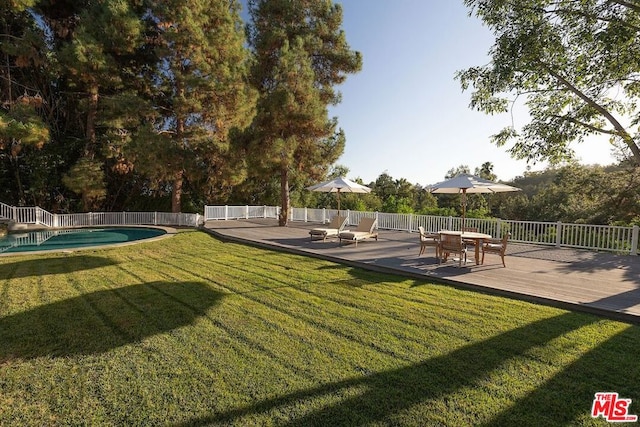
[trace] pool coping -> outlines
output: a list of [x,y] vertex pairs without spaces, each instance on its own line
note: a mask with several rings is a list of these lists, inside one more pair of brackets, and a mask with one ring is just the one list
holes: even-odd
[[98,226],[95,225],[91,226],[55,227],[32,228],[27,230],[19,230],[19,233],[13,232],[8,233],[7,235],[14,234],[21,234],[35,231],[52,230],[81,229],[110,228],[147,228],[164,230],[166,233],[159,236],[143,239],[126,242],[81,247],[64,249],[54,249],[19,252],[0,253],[0,257],[25,256],[43,254],[51,254],[60,253],[67,254],[74,253],[78,251],[91,250],[109,249],[156,241],[175,236],[178,232],[176,228],[167,226],[149,225],[110,225]]

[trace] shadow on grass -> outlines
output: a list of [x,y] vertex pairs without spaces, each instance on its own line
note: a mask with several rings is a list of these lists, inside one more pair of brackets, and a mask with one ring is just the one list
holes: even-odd
[[35,259],[17,261],[0,264],[0,279],[21,278],[43,275],[44,274],[49,275],[64,274],[115,265],[117,263],[108,258],[86,255],[77,255],[72,258],[62,257]]
[[207,310],[221,299],[223,294],[212,289],[206,283],[194,282],[152,282],[90,293],[45,305],[0,319],[0,364],[17,358],[28,359],[43,356],[70,356],[80,354],[97,354],[193,323],[198,318],[205,315]]
[[[280,411],[284,413],[311,400],[348,394],[348,389],[355,387],[365,387],[361,394],[341,400],[337,403],[321,408],[289,421],[286,425],[292,426],[361,425],[392,422],[392,417],[432,399],[439,399],[466,387],[473,387],[486,380],[488,376],[506,362],[567,333],[599,321],[596,317],[578,313],[567,313],[555,317],[535,322],[481,342],[464,347],[449,354],[427,360],[421,363],[397,369],[375,373],[371,375],[332,383],[266,400],[247,406],[186,421],[183,426],[204,425],[212,423],[242,423],[242,417]],[[575,417],[575,412],[566,411],[552,414],[555,424],[566,423]],[[578,410],[588,412],[591,402],[588,398]],[[421,419],[419,423],[426,425],[438,423],[437,419]],[[597,373],[602,377],[607,375],[612,367],[605,367]],[[572,399],[570,388],[563,397]],[[580,378],[582,373],[576,371],[575,377]],[[523,407],[521,413],[529,409]],[[442,415],[437,413],[434,417]]]
[[640,346],[640,328],[630,326],[569,365],[543,385],[516,402],[507,410],[497,415],[483,426],[520,425],[558,425],[557,420],[561,418],[565,425],[577,425],[579,419],[590,413],[591,407],[595,392],[606,391],[618,392],[621,398],[632,398],[631,414],[640,414],[640,407],[637,403],[640,399],[640,366],[637,359],[637,351]]

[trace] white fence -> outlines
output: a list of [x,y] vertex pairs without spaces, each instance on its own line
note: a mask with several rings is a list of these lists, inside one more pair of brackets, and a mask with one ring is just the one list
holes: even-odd
[[144,212],[105,212],[69,214],[52,214],[38,207],[15,207],[0,203],[0,218],[14,221],[18,223],[37,224],[55,228],[61,228],[95,226],[149,225],[183,226],[198,227],[203,221],[201,215],[190,213]]
[[[0,202],[0,219],[12,220],[19,223],[39,224],[55,228],[81,227],[85,226],[156,225],[197,227],[207,220],[217,220],[263,218],[278,218],[280,208],[272,206],[205,206],[204,217],[198,214],[157,212],[109,212],[66,214],[52,214],[38,207],[13,207]],[[552,222],[522,221],[468,218],[465,223],[467,227],[476,227],[478,231],[500,237],[506,232],[511,232],[511,240],[516,242],[577,248],[638,255],[640,230],[638,226],[629,227]],[[444,229],[455,230],[461,228],[462,219],[458,217],[447,217],[423,215],[352,211],[347,210],[348,225],[353,226],[358,224],[362,217],[374,217],[378,219],[378,229],[415,232],[420,225],[428,231],[436,231]],[[322,223],[328,222],[331,217],[337,214],[337,209],[292,208],[290,217],[291,221]]]
[[[629,227],[551,222],[525,221],[467,218],[465,222],[466,227],[475,227],[478,231],[500,237],[506,232],[511,232],[511,241],[561,247],[569,247],[638,255],[640,230],[638,226]],[[349,226],[357,225],[362,217],[374,217],[378,219],[378,229],[414,232],[422,225],[427,231],[450,230],[460,230],[463,218],[422,215],[352,211],[341,211],[347,214]],[[205,220],[249,219],[254,218],[278,218],[280,208],[267,206],[205,206]],[[291,208],[290,221],[321,223],[328,222],[331,217],[337,214],[337,210],[332,209]]]

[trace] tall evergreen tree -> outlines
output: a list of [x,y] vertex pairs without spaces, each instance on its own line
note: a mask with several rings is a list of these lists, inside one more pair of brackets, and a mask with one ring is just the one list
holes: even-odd
[[228,134],[232,129],[245,127],[251,121],[254,102],[246,78],[248,56],[244,44],[244,34],[237,1],[185,0],[150,1],[149,14],[157,29],[157,43],[156,52],[159,62],[150,85],[151,102],[154,107],[146,119],[146,125],[136,136],[130,155],[139,169],[158,184],[170,186],[172,211],[179,212],[185,183],[205,182],[201,189],[211,189],[215,184],[233,182],[243,178],[242,162],[234,155]]
[[291,182],[304,183],[311,179],[317,179],[326,175],[329,165],[337,160],[344,148],[344,133],[337,128],[337,119],[329,119],[327,106],[337,104],[340,100],[340,95],[333,87],[343,82],[347,74],[359,71],[362,64],[361,55],[351,50],[341,29],[342,21],[342,10],[340,5],[335,5],[329,0],[303,0],[294,2],[287,0],[250,0],[249,5],[252,22],[248,28],[249,42],[256,59],[251,75],[253,83],[259,93],[257,112],[251,131],[253,139],[249,145],[249,159],[265,179],[277,175],[280,180],[282,212],[278,223],[282,226],[287,224],[290,207],[290,194]]
[[[108,2],[91,2],[77,16],[77,25],[70,40],[63,43],[58,56],[62,67],[66,72],[70,88],[80,95],[79,106],[84,116],[84,144],[78,160],[62,180],[68,188],[82,196],[84,211],[94,207],[94,203],[106,196],[104,148],[102,144],[107,128],[97,129],[104,122],[105,116],[113,116],[104,110],[117,108],[119,102],[114,102],[125,89],[123,78],[123,58],[132,55],[142,42],[143,23],[139,15],[133,8],[131,0],[112,0]],[[102,102],[105,96],[110,99],[106,102]]]
[[47,62],[44,45],[44,33],[28,10],[36,0],[23,0],[0,3],[0,161],[3,166],[0,178],[2,194],[6,200],[13,200],[21,205],[25,203],[27,190],[23,184],[22,160],[25,150],[41,148],[50,138],[50,129],[44,117],[44,105],[42,81],[42,76],[48,74],[43,71]]

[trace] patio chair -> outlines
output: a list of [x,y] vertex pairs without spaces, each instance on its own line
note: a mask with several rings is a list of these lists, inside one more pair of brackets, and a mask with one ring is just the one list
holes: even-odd
[[510,238],[511,233],[505,233],[502,239],[492,239],[483,243],[482,248],[482,257],[481,264],[484,264],[485,253],[491,253],[495,254],[500,255],[502,261],[503,267],[506,267],[505,260],[505,254],[507,246],[508,239]]
[[431,246],[435,247],[436,257],[438,257],[439,253],[439,234],[435,233],[426,233],[424,227],[419,226],[420,238],[420,249],[419,256],[423,254],[427,247]]
[[358,242],[369,238],[373,238],[378,239],[378,234],[375,230],[377,227],[377,220],[374,218],[365,218],[367,217],[361,219],[357,227],[354,231],[343,231],[338,234],[341,245],[343,241],[356,243],[356,247]]
[[330,222],[326,228],[321,227],[317,228],[314,228],[309,231],[310,236],[310,240],[313,240],[315,238],[322,237],[323,242],[328,237],[338,236],[339,233],[344,230],[347,222],[347,217],[337,215],[332,218]]
[[[463,227],[462,230],[462,232],[478,232],[478,228],[476,227]],[[476,242],[474,239],[463,239],[463,241],[467,246],[475,246]]]
[[459,265],[461,268],[464,259],[465,264],[467,260],[467,250],[462,238],[461,233],[453,233],[440,233],[439,258],[438,256],[439,264],[448,259],[449,255],[454,254],[459,254]]

